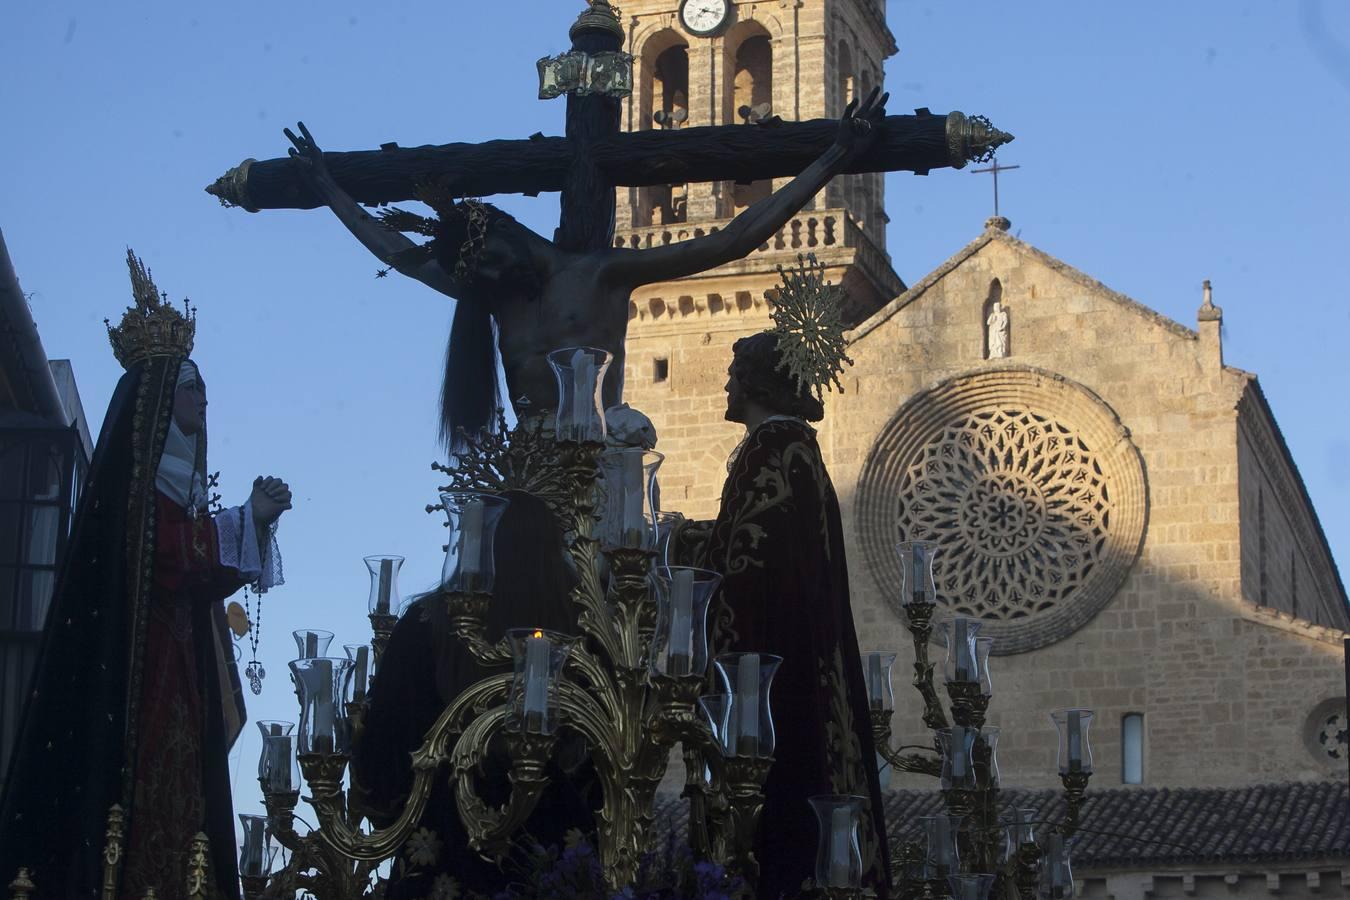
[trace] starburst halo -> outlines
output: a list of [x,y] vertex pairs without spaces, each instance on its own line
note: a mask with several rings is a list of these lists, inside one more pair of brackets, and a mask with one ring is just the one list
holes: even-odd
[[766,292],[765,297],[769,303],[780,355],[779,370],[785,370],[801,390],[809,389],[822,402],[824,389],[844,391],[838,376],[844,372],[844,364],[853,365],[846,353],[845,327],[839,310],[847,295],[842,287],[825,280],[825,264],[818,261],[814,254],[798,255],[798,266],[791,268],[777,267],[783,284]]

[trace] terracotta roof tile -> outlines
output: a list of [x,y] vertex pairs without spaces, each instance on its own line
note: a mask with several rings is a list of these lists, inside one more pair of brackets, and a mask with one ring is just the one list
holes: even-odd
[[[1350,859],[1350,789],[1345,782],[1304,782],[1229,788],[1118,788],[1088,791],[1074,854],[1075,864],[1079,869],[1224,863],[1268,863],[1315,859]],[[936,791],[898,790],[886,795],[887,823],[893,843],[917,837],[916,818],[941,812],[941,797]],[[1041,821],[1056,822],[1065,814],[1062,794],[1056,790],[1003,790],[1002,806],[1035,809]],[[657,803],[658,828],[686,829],[685,801],[667,797]]]

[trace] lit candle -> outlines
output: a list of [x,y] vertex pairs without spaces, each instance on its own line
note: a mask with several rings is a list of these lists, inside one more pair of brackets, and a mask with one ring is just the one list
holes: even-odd
[[481,500],[474,499],[464,503],[460,517],[460,575],[471,575],[481,573],[482,539],[484,505]]
[[1082,771],[1082,739],[1080,714],[1078,710],[1069,710],[1066,719],[1066,724],[1068,743],[1069,771],[1074,772]]
[[388,614],[390,609],[393,568],[393,559],[383,559],[380,563],[380,567],[376,610],[376,614]]
[[596,369],[594,361],[587,351],[578,349],[573,355],[571,362],[573,373],[572,417],[577,430],[576,439],[584,439],[587,435],[595,407]]
[[623,535],[622,545],[628,547],[638,547],[643,545],[643,534],[645,530],[643,518],[643,499],[644,477],[642,451],[632,450],[622,453],[622,474],[623,505],[621,524]]
[[975,680],[973,678],[968,627],[968,620],[963,617],[957,617],[954,622],[954,633],[955,681],[962,682]]
[[737,686],[734,707],[739,710],[737,716],[738,720],[737,751],[739,755],[753,756],[757,754],[759,741],[759,709],[760,659],[758,654],[742,654],[737,667]]
[[688,569],[676,569],[672,581],[670,641],[669,675],[688,675],[691,668],[693,634],[692,615],[694,572]]
[[318,684],[314,702],[315,713],[313,739],[311,748],[312,752],[332,752],[334,748],[334,701],[332,689],[332,665],[330,659],[314,659],[313,668]]
[[830,857],[828,887],[850,887],[850,862],[853,825],[851,811],[846,807],[835,807],[831,813]]
[[543,733],[547,707],[547,692],[550,656],[550,643],[543,635],[542,631],[536,630],[533,635],[526,639],[524,714],[527,732]]
[[366,692],[367,682],[368,646],[363,645],[357,648],[355,660],[355,683],[353,695],[353,700],[358,701],[363,699]]
[[869,654],[868,684],[869,688],[869,700],[871,709],[880,710],[884,708],[883,698],[882,667],[881,653],[874,652]]

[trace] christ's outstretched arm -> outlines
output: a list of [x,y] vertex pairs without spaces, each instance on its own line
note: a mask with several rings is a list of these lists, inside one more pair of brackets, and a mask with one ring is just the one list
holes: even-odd
[[880,93],[879,88],[873,90],[860,107],[856,97],[844,111],[835,143],[786,186],[743,212],[722,229],[707,236],[651,249],[614,249],[606,263],[607,272],[616,282],[638,285],[687,277],[744,257],[766,242],[781,228],[854,157],[864,152],[873,142],[885,114],[884,105],[889,95]]
[[458,296],[457,285],[436,260],[410,261],[405,252],[417,249],[419,245],[401,234],[386,227],[351,198],[332,177],[324,162],[322,153],[304,124],[298,124],[301,135],[297,136],[288,128],[283,131],[294,146],[289,152],[308,184],[346,227],[366,248],[386,265],[394,268],[403,274],[421,281],[439,292],[454,297]]

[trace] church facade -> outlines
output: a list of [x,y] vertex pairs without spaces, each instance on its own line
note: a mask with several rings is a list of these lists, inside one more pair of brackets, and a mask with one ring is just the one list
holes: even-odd
[[[747,259],[691,280],[645,287],[631,305],[625,399],[651,416],[660,435],[662,504],[692,517],[711,518],[739,428],[723,421],[725,378],[733,340],[769,325],[764,293],[799,253],[814,253],[849,292],[850,356],[844,394],[829,395],[820,439],[844,512],[855,619],[863,649],[897,652],[895,734],[900,743],[926,743],[917,695],[905,689],[912,649],[898,604],[900,579],[894,544],[903,539],[938,540],[939,595],[947,613],[975,617],[996,640],[989,724],[1002,728],[998,754],[1004,783],[1029,790],[1023,801],[1050,810],[1058,783],[1050,709],[1085,706],[1097,712],[1091,732],[1096,767],[1083,824],[1117,831],[1139,825],[1146,806],[1159,818],[1147,827],[1174,845],[1085,845],[1084,895],[1339,894],[1350,884],[1350,828],[1344,639],[1350,635],[1350,605],[1316,514],[1256,376],[1224,363],[1221,312],[1205,287],[1194,326],[1174,322],[1008,234],[1008,220],[993,218],[971,242],[911,288],[902,284],[888,262],[881,176],[839,178],[773,240]],[[850,97],[880,83],[882,62],[896,50],[880,4],[865,0],[735,3],[707,35],[691,30],[678,0],[639,0],[624,7],[637,74],[625,121],[631,129],[796,119],[837,116]],[[680,240],[718,227],[767,185],[675,185],[620,194],[617,241],[630,247]],[[892,830],[903,832],[926,782],[898,777]]]

